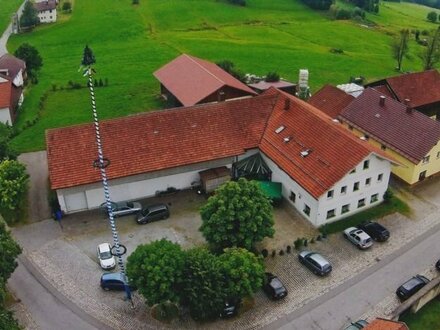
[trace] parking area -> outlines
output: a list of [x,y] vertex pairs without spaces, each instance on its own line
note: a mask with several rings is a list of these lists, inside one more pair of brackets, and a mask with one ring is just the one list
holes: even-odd
[[[103,292],[99,286],[99,279],[102,272],[97,262],[96,247],[99,243],[112,241],[107,218],[98,210],[70,215],[61,220],[62,230],[56,221],[50,220],[15,230],[20,241],[28,251],[31,260],[57,289],[84,310],[115,328],[143,329],[148,328],[209,328],[222,329],[237,328],[242,329],[259,328],[296,309],[336,287],[367,268],[385,256],[397,250],[407,242],[438,222],[434,217],[428,217],[438,209],[432,203],[407,191],[401,191],[418,203],[421,213],[423,209],[425,216],[420,218],[414,215],[409,218],[396,213],[378,220],[391,231],[391,238],[385,243],[375,243],[373,247],[366,251],[360,251],[339,234],[332,235],[323,241],[310,243],[307,248],[320,253],[329,259],[333,266],[332,274],[324,278],[318,278],[297,261],[297,251],[293,249],[293,241],[299,237],[316,237],[317,231],[293,209],[285,203],[274,211],[276,233],[274,238],[264,240],[257,248],[278,251],[292,245],[292,251],[283,255],[269,256],[265,260],[267,270],[279,276],[289,291],[289,295],[283,301],[277,302],[270,301],[261,291],[255,295],[252,309],[241,312],[240,316],[231,320],[223,320],[210,324],[197,324],[188,318],[181,318],[170,324],[163,324],[154,320],[146,308],[140,296],[134,294],[135,310],[123,298],[123,294],[116,292]],[[164,238],[179,243],[185,248],[206,243],[198,229],[201,224],[199,209],[206,201],[206,197],[197,195],[194,191],[182,191],[174,195],[142,201],[144,205],[159,202],[163,202],[169,205],[171,215],[169,219],[139,226],[131,215],[116,219],[122,243],[127,246],[129,255],[137,245]],[[36,240],[30,239],[34,234],[39,236]]]

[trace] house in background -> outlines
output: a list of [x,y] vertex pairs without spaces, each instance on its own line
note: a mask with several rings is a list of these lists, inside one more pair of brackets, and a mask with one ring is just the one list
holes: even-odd
[[186,54],[183,54],[153,73],[159,81],[161,85],[161,94],[167,102],[169,107],[190,106],[206,103],[217,102],[238,98],[255,96],[257,93],[234,77],[215,64]]
[[16,118],[18,110],[24,99],[23,88],[24,80],[26,77],[26,67],[25,62],[9,54],[6,54],[0,57],[0,122],[6,123],[12,125]]
[[271,88],[276,88],[292,95],[295,95],[297,87],[296,84],[287,81],[282,79],[278,80],[280,81],[272,82],[267,82],[264,80],[259,81],[259,82],[247,84],[250,87],[259,94]]
[[[339,219],[380,203],[387,188],[392,161],[382,151],[355,137],[338,123],[312,106],[288,94],[273,88],[258,96],[223,102],[151,112],[115,119],[102,121],[100,125],[104,156],[111,161],[107,169],[112,200],[117,201],[143,198],[153,196],[157,190],[165,190],[170,186],[180,189],[190,188],[193,182],[199,180],[199,171],[225,166],[229,169],[242,160],[259,154],[267,166],[266,171],[271,173],[272,181],[281,182],[283,196],[313,224],[317,226]],[[94,128],[91,124],[46,130],[47,153],[51,188],[55,190],[62,210],[68,213],[98,207],[103,201],[103,194],[99,171],[92,166],[97,157]]]
[[404,74],[398,76],[387,78],[367,84],[365,87],[372,87],[386,96],[391,97],[402,103],[407,102],[414,109],[425,114],[427,116],[436,118],[440,121],[440,74],[436,69],[428,71]]
[[36,1],[34,4],[34,8],[36,9],[38,17],[40,21],[40,23],[47,23],[56,22],[57,18],[57,0],[46,0],[42,1]]
[[[392,173],[409,184],[414,184],[440,172],[440,122],[432,119],[408,105],[399,102],[392,97],[384,95],[374,88],[368,88],[359,96],[350,102],[348,96],[343,96],[338,88],[325,86],[310,99],[310,103],[318,107],[321,111],[342,122],[354,135],[380,149],[399,162],[402,166],[392,166]],[[344,105],[343,98],[347,100],[348,104]]]

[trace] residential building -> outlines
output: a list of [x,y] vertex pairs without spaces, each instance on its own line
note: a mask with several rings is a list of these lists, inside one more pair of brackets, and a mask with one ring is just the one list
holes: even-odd
[[[288,94],[273,88],[258,96],[226,102],[214,103],[157,111],[100,122],[104,156],[110,163],[106,170],[110,183],[111,198],[116,201],[142,198],[154,195],[157,190],[164,190],[171,186],[180,189],[190,188],[193,182],[199,180],[199,171],[222,166],[232,167],[234,163],[259,153],[272,172],[272,180],[282,183],[282,195],[312,223],[317,226],[339,219],[380,203],[387,188],[392,160],[380,150],[355,137],[339,123],[312,106]],[[85,124],[76,126],[47,130],[46,135],[47,150],[51,188],[56,190],[61,209],[66,212],[71,212],[98,207],[104,200],[99,171],[91,165],[96,161],[97,155],[93,124]]]
[[355,98],[355,97],[347,93],[341,89],[330,85],[326,85],[308,99],[308,103],[312,105],[325,113],[332,118],[336,119],[345,107],[349,105]]
[[430,117],[436,118],[440,121],[440,75],[438,71],[434,69],[427,71],[403,74],[398,76],[387,78],[367,84],[365,87],[372,87],[385,95],[393,98],[402,103],[408,103],[414,109]]
[[45,0],[43,1],[39,1],[34,3],[34,8],[36,9],[38,17],[40,21],[40,23],[49,23],[56,22],[57,18],[57,0]]
[[256,92],[215,64],[186,54],[183,54],[153,73],[159,81],[161,85],[161,94],[167,102],[169,107],[190,106],[198,104],[223,101],[237,98],[255,96]]
[[12,55],[8,54],[4,54],[4,55],[0,57],[0,75],[7,78],[7,79],[11,79],[12,82],[15,87],[23,87],[24,81],[27,77],[26,72],[26,64],[23,60],[19,59]]

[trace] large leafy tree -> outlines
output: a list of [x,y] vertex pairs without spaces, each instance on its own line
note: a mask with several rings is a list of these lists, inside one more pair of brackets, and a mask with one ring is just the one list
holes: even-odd
[[270,202],[256,182],[248,181],[241,177],[237,182],[231,181],[226,183],[217,189],[215,195],[210,197],[207,202],[201,209],[202,226],[199,228],[203,235],[210,245],[213,250],[219,251],[229,247],[241,247],[251,250],[256,242],[262,241],[265,237],[272,237],[274,233],[272,209]]
[[[5,160],[0,163],[0,213],[5,213],[4,216],[8,215],[7,221],[10,222],[17,220],[18,212],[22,206],[27,194],[29,180],[29,176],[26,172],[25,166],[17,161],[13,160]],[[9,216],[11,212],[15,215]]]
[[230,297],[237,297],[242,298],[248,296],[250,296],[260,288],[261,288],[264,282],[265,274],[265,269],[261,258],[243,248],[229,248],[224,250],[223,254],[219,256],[223,268],[222,272],[227,279],[227,295]]
[[10,159],[15,160],[18,154],[16,150],[10,145],[11,133],[11,127],[8,126],[3,123],[0,123],[0,162],[6,159]]
[[422,53],[421,56],[420,56],[423,62],[424,70],[428,70],[432,69],[439,63],[440,59],[440,27],[438,27],[432,34],[428,40],[428,44],[426,48]]
[[22,43],[17,49],[14,53],[15,57],[22,59],[26,64],[26,68],[29,76],[34,77],[36,76],[36,74],[43,65],[43,61],[37,49],[33,46],[28,43]]
[[408,29],[404,29],[400,31],[399,36],[394,39],[392,43],[392,52],[393,58],[397,61],[397,65],[396,70],[401,71],[402,64],[403,58],[407,55],[408,51],[409,31]]
[[178,244],[163,239],[151,243],[138,246],[134,252],[127,258],[127,275],[130,280],[138,289],[141,294],[145,297],[147,304],[151,306],[157,304],[168,302],[180,303],[183,277],[183,273],[185,262],[185,255]]
[[19,21],[21,27],[25,28],[29,28],[34,26],[38,24],[39,23],[39,19],[37,14],[37,10],[35,9],[33,5],[33,1],[27,1],[24,6],[22,14]]
[[223,307],[224,302],[227,297],[226,286],[227,288],[227,280],[222,271],[222,265],[220,259],[204,248],[195,248],[187,252],[187,256],[184,275],[184,286],[183,303],[189,307],[191,316],[195,319],[204,320],[213,319],[218,317]]

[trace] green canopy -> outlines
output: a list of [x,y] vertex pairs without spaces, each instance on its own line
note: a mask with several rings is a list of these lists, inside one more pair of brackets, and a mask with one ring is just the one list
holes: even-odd
[[271,199],[273,201],[280,201],[282,198],[282,186],[280,182],[260,181],[256,181],[267,197]]

